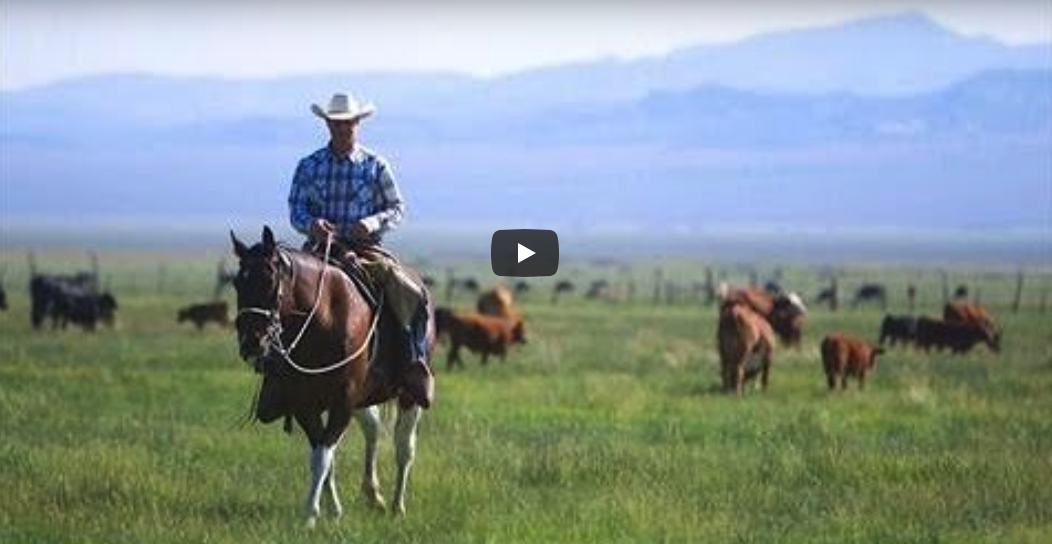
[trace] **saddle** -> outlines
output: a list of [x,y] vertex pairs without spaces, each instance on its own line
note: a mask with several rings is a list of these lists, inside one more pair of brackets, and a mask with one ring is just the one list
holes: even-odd
[[[384,285],[363,265],[364,255],[376,255],[380,257],[396,260],[394,256],[378,245],[351,246],[339,241],[333,241],[329,254],[328,263],[341,271],[354,284],[365,299],[373,312],[380,312],[379,321],[370,342],[369,369],[369,392],[366,396],[368,401],[389,395],[390,391],[399,389],[401,385],[400,377],[402,369],[411,356],[408,334],[400,325],[390,304],[385,304]],[[321,259],[325,258],[325,245],[307,243],[303,248]]]

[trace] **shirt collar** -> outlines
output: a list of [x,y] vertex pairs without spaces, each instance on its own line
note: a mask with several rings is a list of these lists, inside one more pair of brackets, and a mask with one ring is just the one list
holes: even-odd
[[355,162],[360,161],[363,157],[364,152],[362,146],[356,142],[349,153],[342,155],[336,154],[328,144],[325,148],[331,157],[337,159],[346,159]]

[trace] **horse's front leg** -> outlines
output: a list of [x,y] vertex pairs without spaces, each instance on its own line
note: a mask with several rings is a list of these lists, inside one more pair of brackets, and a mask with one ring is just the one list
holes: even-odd
[[362,431],[365,442],[365,462],[361,485],[361,491],[368,505],[381,510],[386,509],[386,504],[380,492],[377,471],[377,451],[381,421],[378,405],[353,411],[353,416],[357,420]]
[[349,423],[350,411],[345,409],[330,409],[327,423],[323,426],[320,413],[310,416],[297,415],[296,419],[304,429],[311,444],[310,462],[311,472],[311,480],[305,506],[307,520],[306,524],[310,529],[314,526],[320,513],[320,504],[323,487],[329,482],[331,492],[333,496],[336,510],[343,511],[335,494],[335,484],[329,478],[333,471],[336,448],[342,435]]
[[397,478],[394,497],[393,511],[394,515],[405,515],[405,496],[408,483],[409,473],[415,457],[417,428],[422,409],[416,405],[407,407],[399,406],[399,410],[396,423],[395,434],[395,449],[397,468]]

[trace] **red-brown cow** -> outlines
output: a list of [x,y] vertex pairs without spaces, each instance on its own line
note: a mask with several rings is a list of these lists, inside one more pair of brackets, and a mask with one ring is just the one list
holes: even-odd
[[476,309],[479,314],[508,318],[518,318],[518,312],[514,305],[512,291],[507,287],[503,285],[499,285],[479,296],[476,305]]
[[1000,332],[989,313],[980,304],[963,301],[954,301],[946,304],[943,313],[943,319],[948,322],[952,322],[970,324],[980,327],[991,336],[1000,336]]
[[481,355],[481,364],[487,364],[489,355],[498,355],[503,361],[508,349],[515,343],[526,344],[524,324],[523,318],[505,318],[476,314],[455,315],[451,313],[444,317],[444,328],[450,339],[450,349],[447,360],[447,367],[452,370],[456,364],[464,366],[459,354],[461,346]]
[[806,313],[806,308],[799,296],[794,293],[783,293],[773,296],[761,288],[754,286],[729,289],[723,299],[727,302],[744,305],[767,320],[782,343],[790,347],[798,347],[801,341]]
[[771,357],[775,344],[775,336],[770,324],[747,304],[738,303],[732,300],[726,300],[721,306],[718,328],[718,341],[723,389],[728,393],[736,393],[739,397],[743,394],[745,382],[759,374],[761,387],[766,390],[771,364]]
[[822,359],[829,389],[834,391],[838,379],[842,389],[847,389],[847,378],[851,376],[857,377],[860,390],[864,388],[866,374],[875,368],[877,356],[884,353],[884,349],[880,347],[875,347],[863,340],[843,333],[833,333],[825,337],[821,345]]

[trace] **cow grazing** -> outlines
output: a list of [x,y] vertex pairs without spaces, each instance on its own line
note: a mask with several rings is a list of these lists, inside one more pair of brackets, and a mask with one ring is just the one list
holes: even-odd
[[514,294],[517,296],[522,296],[530,291],[530,285],[528,282],[521,280],[514,282]]
[[827,380],[828,389],[834,390],[838,381],[842,390],[847,389],[847,379],[852,376],[857,378],[860,390],[864,388],[866,374],[874,369],[877,356],[884,353],[884,349],[880,347],[874,347],[864,340],[841,333],[833,333],[825,337],[821,345],[822,360]]
[[907,345],[911,344],[916,340],[917,326],[917,317],[905,315],[901,316],[896,316],[887,314],[881,324],[879,344],[883,347],[888,341],[892,347],[898,344]]
[[495,355],[504,360],[508,350],[514,343],[526,344],[524,320],[520,317],[512,318],[504,318],[479,314],[458,315],[450,313],[444,316],[444,328],[450,339],[450,349],[446,365],[451,370],[458,364],[463,367],[459,351],[462,346],[481,355],[481,364],[486,365],[490,355]]
[[207,323],[211,322],[216,324],[221,327],[226,327],[230,325],[228,309],[228,304],[224,301],[216,301],[190,305],[178,310],[177,319],[179,323],[190,321],[195,325],[198,330],[202,330]]
[[887,299],[886,288],[880,284],[871,283],[861,285],[857,290],[852,301],[852,307],[856,308],[861,304],[871,302],[879,302],[882,309],[886,310],[887,304]]
[[963,354],[974,348],[980,342],[985,343],[992,352],[996,353],[1000,351],[1000,335],[993,333],[989,330],[971,323],[964,323],[938,320],[926,317],[922,317],[917,320],[916,347],[928,351],[933,348],[937,350],[948,349],[955,354]]
[[498,285],[498,286],[480,295],[476,304],[476,309],[480,314],[507,318],[517,317],[518,313],[514,306],[512,291],[504,285]]
[[721,366],[722,385],[725,392],[743,396],[745,382],[760,374],[760,386],[766,390],[771,364],[771,358],[775,343],[774,333],[767,320],[753,310],[748,305],[732,300],[725,300],[721,306],[717,337]]

